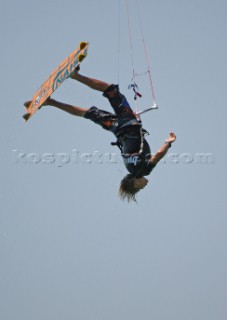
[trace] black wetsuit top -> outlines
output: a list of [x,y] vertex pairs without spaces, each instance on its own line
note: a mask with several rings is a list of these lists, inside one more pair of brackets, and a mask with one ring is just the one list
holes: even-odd
[[[128,149],[127,147],[127,143],[133,143],[134,138],[133,140],[132,136],[127,142],[127,137],[125,141],[125,146],[123,143],[122,150],[122,155],[124,162],[125,165],[129,173],[138,178],[149,175],[155,166],[155,164],[153,164],[149,161],[151,158],[151,151],[148,142],[143,137],[143,143],[142,152],[138,153],[126,154],[124,153],[124,149]],[[134,143],[135,147],[136,143]],[[138,152],[138,148],[137,151]]]

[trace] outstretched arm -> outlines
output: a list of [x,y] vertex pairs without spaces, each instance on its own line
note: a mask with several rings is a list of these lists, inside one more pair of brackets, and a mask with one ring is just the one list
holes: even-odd
[[50,98],[46,101],[45,105],[47,105],[55,107],[71,114],[77,116],[84,117],[84,116],[88,109],[82,108],[75,106],[74,106],[60,102],[51,98]]
[[149,161],[153,164],[155,164],[155,165],[164,157],[168,150],[171,146],[171,142],[172,143],[176,140],[176,136],[172,131],[169,136],[165,141],[165,144],[160,147],[160,148],[155,155],[152,156]]

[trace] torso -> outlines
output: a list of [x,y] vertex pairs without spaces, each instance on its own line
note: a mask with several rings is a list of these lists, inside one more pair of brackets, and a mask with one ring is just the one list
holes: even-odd
[[[150,163],[151,155],[151,151],[148,143],[143,137],[143,148],[141,153],[137,153],[125,155],[123,153],[122,157],[123,156],[124,163],[126,167],[129,172],[130,173],[136,177],[139,178],[143,176],[149,175],[155,166],[155,164]],[[123,148],[124,150],[124,145]]]

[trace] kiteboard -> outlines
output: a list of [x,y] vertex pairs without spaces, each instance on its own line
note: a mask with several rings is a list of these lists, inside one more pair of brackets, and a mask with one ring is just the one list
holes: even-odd
[[24,105],[26,108],[26,113],[22,116],[27,122],[33,114],[44,105],[46,101],[56,89],[58,89],[65,79],[67,79],[74,70],[79,67],[80,64],[84,59],[87,55],[88,49],[88,42],[80,42],[78,48],[73,51],[67,58],[63,60],[57,68],[53,71],[49,77],[36,92],[33,97],[31,101],[25,102]]

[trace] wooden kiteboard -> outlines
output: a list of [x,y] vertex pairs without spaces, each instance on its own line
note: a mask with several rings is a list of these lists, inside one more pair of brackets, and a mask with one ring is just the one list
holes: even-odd
[[73,51],[67,58],[63,60],[57,68],[53,71],[49,77],[36,92],[33,97],[31,101],[23,103],[27,109],[23,117],[26,121],[38,110],[58,87],[62,84],[64,80],[68,78],[73,71],[78,67],[83,59],[87,56],[88,48],[88,42],[80,42],[78,48]]

